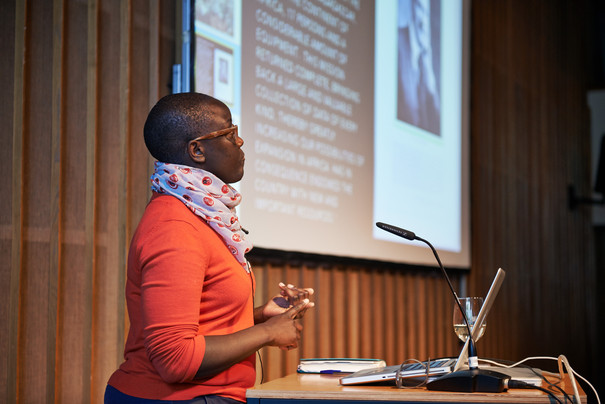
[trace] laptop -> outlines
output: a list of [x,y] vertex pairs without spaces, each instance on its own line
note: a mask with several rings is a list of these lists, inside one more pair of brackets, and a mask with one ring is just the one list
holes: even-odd
[[[424,377],[428,374],[429,381],[439,376],[452,372],[457,360],[456,358],[443,358],[429,361],[428,373],[426,367],[427,361],[423,362],[416,362],[404,364],[400,373],[400,377],[405,378],[413,378]],[[374,383],[379,383],[395,381],[397,372],[402,365],[393,365],[380,368],[365,369],[340,378],[340,385],[352,385]]]
[[[340,385],[351,385],[395,381],[398,369],[402,368],[399,374],[401,378],[409,378],[428,377],[429,381],[441,376],[466,367],[466,363],[468,358],[468,339],[458,358],[443,358],[422,362],[413,362],[402,365],[395,365],[369,369],[365,369],[340,378]],[[481,326],[493,304],[496,296],[501,286],[505,276],[505,271],[500,268],[497,272],[488,291],[484,303],[481,308],[474,325],[471,331],[473,338],[477,337]]]

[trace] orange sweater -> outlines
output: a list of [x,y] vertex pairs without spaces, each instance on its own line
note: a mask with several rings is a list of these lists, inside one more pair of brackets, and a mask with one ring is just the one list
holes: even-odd
[[253,301],[254,279],[253,274],[247,274],[229,251],[220,236],[181,202],[172,196],[154,194],[136,230],[129,250],[126,296],[130,327],[124,353],[125,360],[110,378],[108,383],[125,394],[146,399],[184,400],[203,395],[219,395],[245,402],[245,390],[255,384],[255,355],[210,378],[201,380],[193,380],[205,354],[205,335],[219,335],[230,334],[253,326]]

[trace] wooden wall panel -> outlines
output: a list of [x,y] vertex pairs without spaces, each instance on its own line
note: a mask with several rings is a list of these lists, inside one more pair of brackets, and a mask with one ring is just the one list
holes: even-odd
[[329,329],[333,332],[328,337],[328,341],[333,341],[332,346],[327,351],[334,357],[347,357],[348,343],[348,336],[346,320],[346,312],[349,306],[345,303],[349,294],[346,285],[346,273],[342,267],[336,267],[331,270],[331,277],[330,281],[331,285],[329,295],[329,306],[323,308],[329,312]]
[[[347,339],[348,343],[347,348],[348,356],[355,358],[356,357],[361,357],[361,351],[360,332],[362,325],[360,318],[360,308],[363,303],[363,300],[360,296],[360,289],[362,286],[360,282],[360,276],[359,271],[348,268],[346,270],[346,286],[344,302],[346,301],[345,319],[347,326]],[[305,346],[307,343],[305,340]]]
[[18,356],[18,378],[24,380],[17,390],[18,396],[26,402],[44,402],[54,395],[54,384],[48,380],[54,373],[54,351],[50,352],[48,344],[54,345],[56,332],[54,316],[49,316],[50,307],[56,306],[56,266],[53,260],[56,238],[56,230],[50,208],[55,204],[56,189],[51,189],[50,184],[54,183],[52,161],[53,144],[57,136],[52,130],[55,123],[53,115],[53,73],[53,45],[58,46],[53,35],[53,2],[41,2],[27,6],[26,23],[29,28],[25,40],[25,59],[34,62],[25,64],[23,94],[23,150],[19,159],[28,163],[24,166],[22,187],[23,255],[20,289],[20,304]]
[[[132,23],[130,52],[129,56],[131,73],[129,76],[128,105],[153,105],[158,98],[158,80],[157,75],[160,67],[157,62],[159,31],[159,16],[158,1],[138,0],[133,2]],[[127,144],[126,175],[127,201],[125,242],[128,243],[133,233],[150,196],[151,192],[149,185],[150,169],[153,160],[145,147],[142,130],[149,108],[131,108],[128,113],[127,134]]]
[[[384,305],[384,314],[381,340],[384,346],[382,355],[379,357],[390,358],[392,362],[398,362],[401,360],[397,360],[397,351],[396,316],[397,311],[396,307],[398,292],[395,288],[396,282],[395,283],[396,276],[390,271],[386,271],[382,276],[383,287],[380,295]],[[399,334],[400,336],[404,334]]]
[[5,366],[0,371],[0,395],[10,402],[16,398],[18,351],[17,346],[18,336],[20,271],[22,250],[21,246],[22,232],[21,215],[22,195],[20,185],[22,181],[23,109],[22,97],[17,95],[14,88],[21,88],[23,83],[24,35],[21,27],[25,26],[25,14],[23,5],[10,2],[2,2],[0,17],[2,21],[3,52],[6,62],[0,65],[3,88],[12,89],[1,93],[2,101],[0,111],[1,122],[6,129],[5,136],[0,136],[0,166],[6,175],[0,179],[3,191],[0,197],[2,204],[0,211],[1,240],[0,249],[3,258],[0,263],[0,276],[2,288],[1,298],[0,319],[7,326],[0,329],[0,353],[2,358],[6,358]]
[[387,336],[389,342],[392,343],[395,348],[393,353],[393,363],[400,363],[409,357],[407,348],[408,336],[406,321],[409,314],[406,306],[405,305],[405,280],[402,276],[395,277],[395,279],[392,286],[395,292],[392,300],[393,304],[394,316],[393,320],[394,324],[393,336]]
[[61,250],[57,313],[56,395],[58,402],[75,402],[88,395],[90,391],[92,318],[91,314],[92,302],[92,266],[87,264],[88,260],[86,239],[87,229],[87,143],[87,96],[88,86],[81,83],[87,83],[88,68],[88,8],[85,2],[64,3],[64,33],[63,37],[64,60],[62,92],[63,102],[55,104],[62,107],[63,136],[62,157],[61,178],[61,213],[60,218]]
[[560,1],[552,2],[498,1],[473,2],[472,94],[471,129],[472,213],[472,266],[469,287],[483,289],[489,284],[490,272],[500,266],[507,270],[507,278],[489,319],[487,332],[498,337],[479,342],[479,354],[513,360],[539,355],[553,356],[566,355],[574,367],[583,374],[594,374],[596,361],[594,322],[596,318],[594,250],[605,247],[594,244],[589,208],[568,209],[567,186],[572,183],[581,194],[589,194],[590,135],[586,91],[597,82],[591,53],[595,43],[596,1]]
[[[127,81],[125,76],[126,50],[130,33],[123,31],[129,26],[130,16],[128,2],[111,2],[99,1],[98,6],[97,22],[98,48],[97,80],[99,84],[97,88],[97,111],[99,118],[97,122],[95,155],[96,159],[94,181],[91,185],[95,187],[95,208],[94,227],[95,247],[94,254],[95,266],[94,270],[93,323],[93,362],[92,375],[95,380],[106,380],[121,359],[125,333],[123,296],[125,273],[124,249],[125,245],[124,205],[126,161],[122,158],[126,151],[126,118],[124,114],[129,109],[123,92],[128,90],[122,87]],[[93,386],[93,397],[101,396],[103,387],[98,383]]]
[[[170,92],[171,68],[176,56],[175,3],[169,0],[88,0],[40,2],[14,0],[0,3],[0,28],[3,63],[0,67],[1,97],[0,180],[0,292],[0,346],[0,402],[101,403],[107,378],[120,363],[128,324],[123,291],[128,242],[149,197],[148,179],[152,164],[142,142],[142,128],[147,112],[160,96]],[[513,360],[532,355],[565,355],[582,374],[589,377],[596,372],[593,359],[598,346],[594,255],[605,248],[595,244],[588,209],[568,210],[566,184],[574,184],[582,194],[588,193],[589,147],[586,92],[596,76],[590,55],[595,0],[534,2],[485,0],[473,2],[471,72],[472,267],[468,277],[462,272],[449,273],[456,289],[484,295],[498,266],[507,270],[507,277],[488,320],[488,330],[478,344],[479,355]],[[269,347],[261,350],[264,382],[293,372],[300,357],[332,356],[381,357],[393,365],[406,359],[456,355],[460,346],[451,327],[452,302],[447,286],[435,268],[414,268],[367,262],[345,262],[328,257],[301,258],[287,253],[275,253],[270,259],[253,251],[252,256],[257,282],[255,300],[259,305],[275,294],[280,281],[314,288],[316,307],[307,312],[300,349],[288,352]]]
[[[150,106],[169,90],[171,65],[174,61],[174,5],[172,1],[48,1],[2,1],[3,57],[2,71],[6,92],[1,95],[3,192],[0,229],[3,263],[1,272],[3,299],[1,321],[9,327],[2,327],[0,352],[6,360],[0,371],[0,402],[100,402],[108,376],[121,361],[127,322],[123,296],[125,256],[130,223],[138,221],[148,195],[149,158],[142,142],[142,123]],[[136,50],[130,43],[137,40]]]

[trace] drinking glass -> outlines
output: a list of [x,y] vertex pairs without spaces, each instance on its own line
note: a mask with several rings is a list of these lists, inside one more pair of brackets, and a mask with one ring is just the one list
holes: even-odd
[[[461,297],[459,300],[468,320],[469,325],[472,329],[483,303],[483,297]],[[455,333],[461,341],[465,342],[468,337],[468,331],[463,317],[458,306],[459,305],[454,305],[453,314],[453,325]],[[485,332],[486,324],[485,318],[477,336],[474,340],[475,342],[479,340]]]

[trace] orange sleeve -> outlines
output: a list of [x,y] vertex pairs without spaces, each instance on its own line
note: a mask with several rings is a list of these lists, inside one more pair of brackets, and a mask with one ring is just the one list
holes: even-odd
[[163,380],[169,383],[180,383],[192,380],[202,362],[205,350],[205,340],[203,335],[199,335],[200,302],[205,271],[207,267],[207,258],[201,244],[199,233],[189,223],[176,221],[169,226],[164,226],[161,232],[150,232],[144,236],[146,240],[140,243],[139,256],[142,264],[141,283],[141,317],[144,342],[148,357]]

